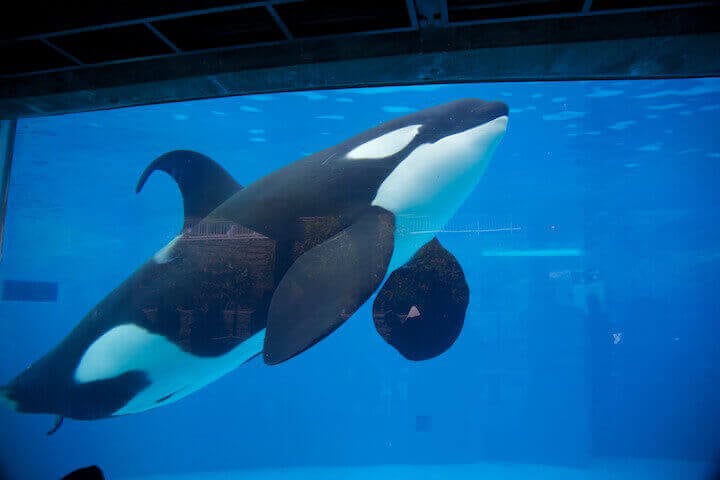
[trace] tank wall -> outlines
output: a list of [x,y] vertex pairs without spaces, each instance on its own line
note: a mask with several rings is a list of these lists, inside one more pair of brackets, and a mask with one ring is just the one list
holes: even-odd
[[[138,195],[134,191],[139,175],[153,159],[170,150],[193,149],[214,159],[245,186],[297,159],[336,144],[379,123],[441,103],[467,97],[502,100],[510,106],[508,131],[478,186],[437,238],[460,261],[470,288],[470,301],[462,333],[449,352],[426,362],[408,362],[375,332],[368,303],[336,332],[288,363],[270,367],[257,358],[183,400],[145,413],[98,421],[67,421],[54,436],[45,437],[53,418],[0,410],[0,444],[0,463],[10,478],[53,478],[92,463],[119,477],[145,474],[297,466],[502,462],[544,464],[583,468],[600,458],[654,458],[714,462],[720,422],[720,351],[717,347],[720,221],[720,142],[715,131],[720,119],[720,80],[691,80],[470,84],[322,91],[236,97],[23,120],[18,123],[0,270],[4,298],[0,303],[0,384],[6,382],[55,345],[103,297],[178,234],[183,225],[182,197],[171,177],[156,172]],[[14,298],[12,282],[34,282]]]

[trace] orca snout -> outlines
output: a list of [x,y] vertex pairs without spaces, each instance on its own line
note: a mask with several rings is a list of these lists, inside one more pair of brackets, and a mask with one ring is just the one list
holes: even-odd
[[474,118],[478,125],[489,122],[500,117],[509,115],[509,108],[507,104],[501,101],[487,101],[472,99],[467,102],[468,115]]

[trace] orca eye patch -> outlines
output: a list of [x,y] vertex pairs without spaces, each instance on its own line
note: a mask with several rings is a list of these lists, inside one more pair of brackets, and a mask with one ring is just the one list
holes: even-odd
[[418,124],[404,127],[395,130],[357,146],[345,156],[349,159],[375,159],[386,158],[399,152],[412,142],[422,126]]

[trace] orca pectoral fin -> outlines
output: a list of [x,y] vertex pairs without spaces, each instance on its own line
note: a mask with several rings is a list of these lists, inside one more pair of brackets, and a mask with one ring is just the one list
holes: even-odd
[[157,170],[163,171],[170,175],[176,182],[183,196],[185,222],[203,218],[227,199],[242,188],[230,175],[225,169],[208,157],[197,152],[186,150],[179,150],[166,153],[157,158],[144,170],[139,179],[136,188],[136,193],[140,192],[150,175]]
[[376,297],[373,307],[373,318],[376,329],[381,336],[402,355],[407,359],[417,361],[433,358],[443,353],[452,346],[462,330],[466,311],[469,301],[469,290],[461,266],[453,255],[443,247],[436,238],[424,246],[402,267],[392,273]]
[[380,207],[370,207],[357,221],[331,238],[307,251],[296,260],[280,282],[273,296],[269,309],[264,349],[264,362],[271,365],[283,362],[304,351],[335,330],[361,306],[377,288],[384,277],[393,252],[394,238],[394,215]]

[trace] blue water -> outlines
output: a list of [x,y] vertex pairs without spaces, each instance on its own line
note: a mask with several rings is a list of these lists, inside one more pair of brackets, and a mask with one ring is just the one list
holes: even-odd
[[138,177],[148,163],[167,150],[193,149],[214,158],[245,185],[301,157],[337,143],[376,124],[419,109],[464,97],[504,100],[511,108],[508,130],[479,186],[439,237],[463,266],[471,294],[464,330],[453,348],[436,359],[415,363],[404,359],[376,333],[368,305],[330,337],[286,364],[268,368],[258,358],[182,401],[141,414],[91,422],[67,421],[55,435],[46,437],[52,417],[0,411],[0,478],[57,478],[75,468],[96,463],[111,477],[201,478],[193,472],[216,472],[212,478],[706,478],[720,454],[720,295],[720,136],[720,79],[684,80],[480,84],[382,88],[275,94],[170,104],[23,120],[19,122],[10,186],[0,279],[57,282],[57,302],[0,301],[0,385],[58,343],[90,308],[181,230],[183,201],[169,176],[154,174],[140,195],[133,192]]

